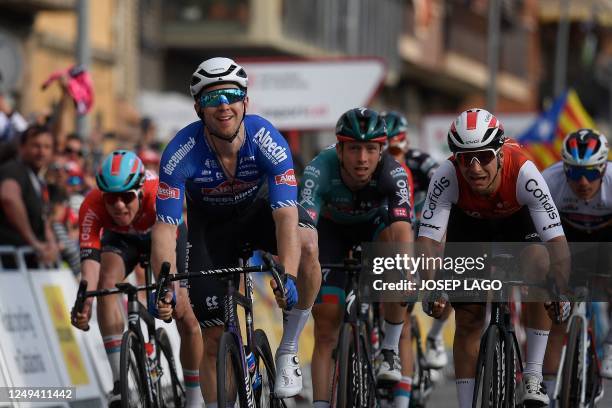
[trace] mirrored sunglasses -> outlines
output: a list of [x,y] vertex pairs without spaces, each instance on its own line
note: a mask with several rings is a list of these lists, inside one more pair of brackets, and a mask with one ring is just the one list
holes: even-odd
[[458,162],[466,167],[470,167],[475,159],[482,167],[488,164],[496,157],[498,151],[493,149],[489,149],[485,149],[473,151],[459,152],[455,153],[455,157]]
[[125,204],[129,204],[137,198],[138,194],[136,190],[131,190],[125,192],[113,193],[107,192],[103,193],[103,199],[106,204],[111,205],[115,205],[118,201],[122,201]]
[[603,176],[602,168],[598,166],[564,166],[565,173],[567,178],[573,181],[579,181],[583,176],[590,182],[597,180]]
[[240,89],[230,88],[228,89],[220,89],[205,93],[200,98],[200,106],[204,108],[212,107],[216,107],[222,104],[226,104],[230,105],[244,100],[246,96],[246,92]]

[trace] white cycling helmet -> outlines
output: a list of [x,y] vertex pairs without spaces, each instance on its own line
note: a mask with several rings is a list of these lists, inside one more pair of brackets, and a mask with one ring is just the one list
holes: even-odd
[[491,113],[483,109],[470,109],[461,113],[450,126],[447,139],[449,148],[453,153],[488,148],[492,148],[496,150],[502,146],[504,142],[504,131],[501,122]]
[[593,129],[580,129],[567,135],[563,141],[562,154],[563,161],[566,165],[575,166],[596,166],[605,164],[607,162],[609,149],[607,139],[604,135]]
[[247,89],[248,78],[244,68],[231,59],[222,57],[216,57],[203,61],[192,75],[190,86],[190,94],[194,97],[200,93],[202,89],[213,85],[229,83],[233,83],[244,89]]

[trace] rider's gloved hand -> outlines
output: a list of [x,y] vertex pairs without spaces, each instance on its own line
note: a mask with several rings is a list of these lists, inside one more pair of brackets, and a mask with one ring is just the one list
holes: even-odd
[[428,291],[424,293],[422,300],[422,307],[424,312],[428,315],[437,319],[441,317],[445,307],[448,302],[449,298],[447,293],[443,291]]
[[166,302],[165,299],[160,299],[159,305],[157,302],[156,304],[157,296],[157,291],[154,290],[149,293],[149,298],[147,304],[147,309],[150,314],[156,318],[164,320],[168,319],[171,315],[174,308],[176,304],[176,295],[174,291],[172,294],[172,299],[170,302]]
[[273,290],[278,306],[286,310],[290,310],[297,303],[298,299],[298,295],[296,283],[296,278],[293,276],[285,273],[282,277],[284,285],[285,293],[281,294],[277,289],[276,281],[272,280],[269,282]]
[[71,324],[75,327],[81,330],[85,331],[89,330],[89,326],[88,322],[90,321],[92,313],[92,300],[86,300],[83,306],[83,310],[81,312],[77,312],[74,308],[71,311]]

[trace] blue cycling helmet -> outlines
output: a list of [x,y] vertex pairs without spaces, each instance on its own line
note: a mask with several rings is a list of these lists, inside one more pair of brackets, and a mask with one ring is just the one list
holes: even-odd
[[144,182],[144,166],[142,162],[135,153],[125,150],[116,150],[107,156],[103,162],[96,176],[96,182],[99,189],[104,192],[114,193],[140,189]]

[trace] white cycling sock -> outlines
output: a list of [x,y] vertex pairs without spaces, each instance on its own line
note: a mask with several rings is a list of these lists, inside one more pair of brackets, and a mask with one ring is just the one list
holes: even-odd
[[194,407],[201,407],[203,399],[201,392],[199,380],[199,370],[193,370],[183,369],[184,381],[185,386],[186,406],[187,408]]
[[313,408],[328,408],[330,407],[330,403],[327,401],[322,401],[318,400],[313,402]]
[[462,379],[456,379],[456,387],[459,405],[459,408],[472,408],[472,401],[474,392],[475,378],[464,378]]
[[117,335],[103,336],[103,341],[105,349],[112,373],[113,383],[120,380],[120,355],[122,339],[122,334]]
[[436,319],[432,319],[434,320],[430,329],[427,335],[427,338],[434,339],[441,339],[442,337],[442,330],[446,321],[447,320]]
[[311,312],[311,308],[305,309],[299,309],[295,307],[288,312],[284,312],[283,321],[283,335],[279,347],[277,351],[277,355],[286,354],[296,354],[298,350],[298,339],[304,327],[307,322]]
[[394,393],[394,408],[409,408],[412,388],[412,378],[409,376],[402,376],[400,381],[394,386],[393,395]]
[[381,349],[385,349],[392,350],[397,354],[399,354],[399,342],[403,326],[403,322],[398,324],[389,322],[390,321],[385,320],[383,325],[384,337],[381,345]]
[[542,372],[543,363],[549,335],[549,331],[529,328],[526,328],[526,344],[527,350],[525,362],[524,373],[534,375],[542,381],[543,377]]

